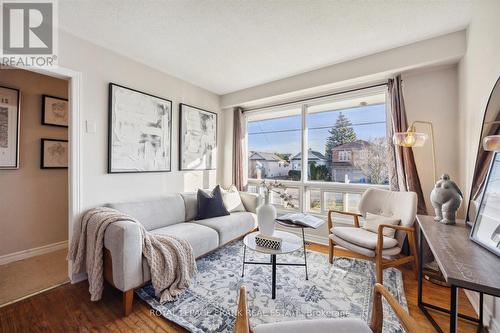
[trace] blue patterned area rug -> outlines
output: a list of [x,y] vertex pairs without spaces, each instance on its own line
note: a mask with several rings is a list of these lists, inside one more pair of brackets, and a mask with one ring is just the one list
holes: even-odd
[[[305,268],[300,266],[277,266],[277,279],[276,300],[271,300],[271,267],[266,265],[245,265],[245,276],[241,278],[242,266],[243,244],[241,240],[231,243],[197,260],[198,273],[191,287],[173,302],[161,305],[154,296],[154,290],[151,284],[135,291],[138,296],[150,305],[154,314],[161,316],[182,326],[191,332],[233,332],[239,287],[244,284],[247,289],[251,325],[289,320],[301,319],[351,317],[369,321],[371,311],[373,287],[375,279],[373,262],[336,256],[333,267],[329,264],[327,255],[321,253],[308,251],[309,280],[305,281]],[[384,270],[384,284],[402,305],[407,309],[401,272],[394,268]],[[404,332],[392,310],[384,303],[384,333]],[[298,251],[291,254],[277,256],[277,262],[303,262],[303,251]],[[247,249],[247,260],[269,261],[269,256]]]

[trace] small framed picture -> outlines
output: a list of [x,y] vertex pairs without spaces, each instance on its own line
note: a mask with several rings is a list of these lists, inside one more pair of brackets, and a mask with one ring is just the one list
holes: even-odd
[[41,169],[68,169],[68,140],[49,139],[43,138],[41,140]]
[[61,98],[47,95],[42,95],[42,124],[47,125],[63,127],[68,127],[68,99]]
[[20,91],[17,89],[0,86],[0,169],[19,169],[19,140],[20,118]]

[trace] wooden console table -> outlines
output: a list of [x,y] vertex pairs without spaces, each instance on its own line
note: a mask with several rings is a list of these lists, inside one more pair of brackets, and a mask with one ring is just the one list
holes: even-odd
[[[423,260],[419,260],[418,283],[418,306],[437,331],[442,333],[443,331],[428,312],[427,308],[450,314],[450,333],[457,333],[457,317],[478,323],[478,333],[483,329],[483,294],[500,297],[500,258],[473,242],[469,238],[470,230],[465,224],[463,220],[457,220],[457,225],[445,225],[434,221],[432,216],[418,215],[417,220],[420,227],[419,248],[419,257],[423,259],[423,239],[427,242],[444,277],[451,289],[450,309],[445,309],[422,301]],[[472,290],[480,293],[479,308],[479,319],[457,313],[457,288]]]

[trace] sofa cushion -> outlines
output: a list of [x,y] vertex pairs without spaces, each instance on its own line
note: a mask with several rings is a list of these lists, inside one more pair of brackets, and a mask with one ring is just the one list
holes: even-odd
[[188,192],[186,193],[182,193],[181,196],[183,197],[185,205],[185,221],[191,221],[195,219],[197,215],[198,210],[197,207],[197,193],[195,192]]
[[195,221],[192,223],[200,224],[216,230],[219,235],[219,246],[220,246],[243,235],[253,230],[257,227],[257,217],[255,214],[247,212],[238,212],[225,216]]
[[[373,250],[375,249],[377,244],[378,238],[378,234],[361,228],[351,227],[332,227],[332,233],[337,236],[348,242],[352,243],[361,247]],[[393,248],[399,244],[395,238],[390,238],[385,236],[383,238],[383,249]]]
[[222,199],[221,190],[218,184],[214,189],[210,195],[206,191],[199,189],[197,193],[198,213],[195,219],[198,220],[229,215],[229,213],[225,207]]
[[147,231],[186,221],[185,220],[185,206],[184,201],[180,194],[171,194],[158,199],[140,201],[134,202],[114,203],[105,205],[107,206],[129,215],[138,220]]
[[173,236],[182,239],[186,240],[191,244],[193,251],[195,257],[199,257],[217,248],[219,244],[219,237],[216,231],[208,227],[194,223],[181,223],[157,229],[150,231],[154,234],[157,234]]

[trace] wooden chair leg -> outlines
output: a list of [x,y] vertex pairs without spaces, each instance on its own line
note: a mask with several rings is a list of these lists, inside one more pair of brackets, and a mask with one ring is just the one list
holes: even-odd
[[132,311],[133,301],[134,291],[135,290],[131,289],[124,292],[123,293],[123,304],[124,316],[128,316]]
[[416,277],[417,280],[418,278],[418,274],[419,260],[417,252],[415,239],[413,233],[408,233],[408,238],[410,249],[414,258],[413,263],[414,272]]
[[333,240],[329,239],[329,260],[330,264],[333,264],[334,251],[335,243],[334,244]]
[[383,267],[382,256],[380,255],[376,255],[375,258],[376,279],[376,282],[382,284],[383,284]]

